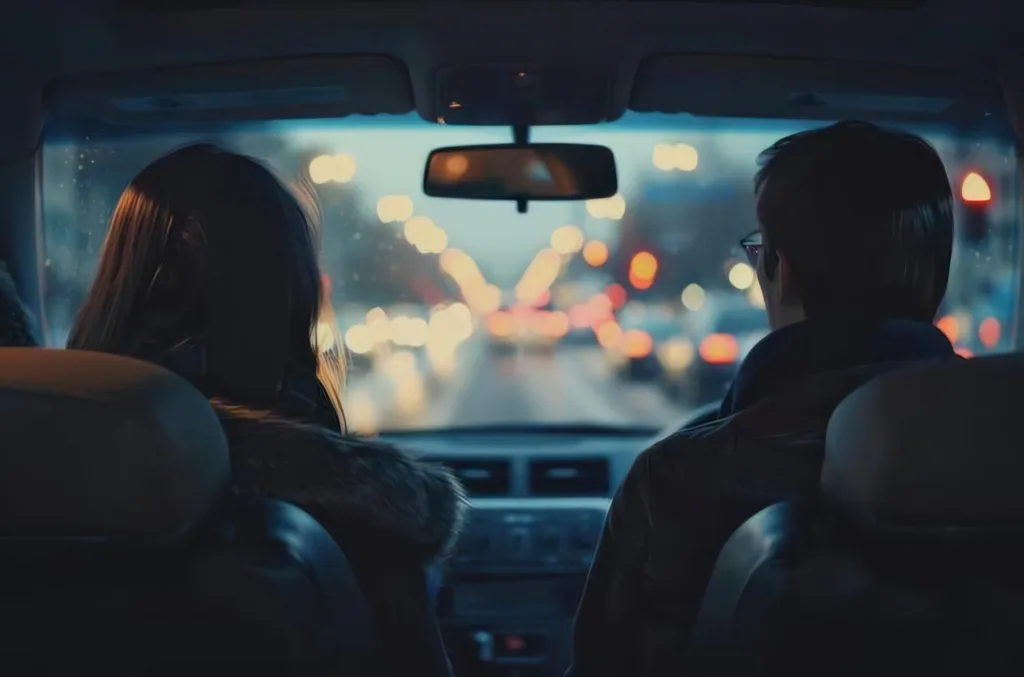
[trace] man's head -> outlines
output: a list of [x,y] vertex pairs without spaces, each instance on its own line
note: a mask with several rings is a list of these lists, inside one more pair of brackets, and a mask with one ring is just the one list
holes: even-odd
[[773,330],[801,320],[875,320],[897,318],[931,322],[946,291],[953,240],[952,189],[937,151],[919,137],[861,122],[841,122],[830,126],[795,134],[778,141],[761,154],[755,182],[758,227],[762,246],[750,245],[747,251],[758,251],[757,271]]

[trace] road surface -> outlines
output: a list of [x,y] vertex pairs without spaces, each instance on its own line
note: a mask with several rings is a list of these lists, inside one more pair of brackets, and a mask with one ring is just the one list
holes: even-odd
[[460,349],[454,373],[447,378],[433,378],[424,359],[416,375],[397,378],[385,368],[376,368],[365,375],[350,377],[345,399],[346,411],[353,428],[364,432],[502,423],[574,423],[667,425],[679,422],[687,413],[686,409],[665,397],[655,384],[624,382],[613,374],[599,348],[564,346],[550,353],[520,352],[502,354],[492,351],[483,339],[474,339]]

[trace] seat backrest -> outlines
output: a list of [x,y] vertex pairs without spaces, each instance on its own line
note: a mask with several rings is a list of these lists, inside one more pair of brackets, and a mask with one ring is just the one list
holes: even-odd
[[178,673],[211,667],[283,674],[371,674],[374,645],[367,608],[343,553],[319,524],[299,509],[285,503],[233,496],[228,448],[220,422],[203,396],[182,378],[149,363],[98,353],[36,349],[0,349],[0,626],[0,667],[15,672],[134,674]]
[[1024,357],[1013,355],[924,365],[888,374],[860,388],[836,409],[828,429],[821,495],[802,502],[772,505],[741,526],[724,547],[707,590],[690,645],[688,674],[791,676],[800,673],[843,676],[922,675],[1024,675],[1024,646],[1017,631],[1024,612],[1024,461],[1018,423],[1024,401]]

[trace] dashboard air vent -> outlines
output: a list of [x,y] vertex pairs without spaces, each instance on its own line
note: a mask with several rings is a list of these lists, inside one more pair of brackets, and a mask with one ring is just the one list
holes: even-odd
[[610,472],[608,458],[560,458],[558,459],[535,459],[530,463],[529,471],[530,494],[537,496],[607,496],[610,490]]
[[511,465],[509,459],[457,457],[452,458],[435,458],[431,459],[449,468],[459,478],[470,497],[496,497],[509,495],[511,488]]

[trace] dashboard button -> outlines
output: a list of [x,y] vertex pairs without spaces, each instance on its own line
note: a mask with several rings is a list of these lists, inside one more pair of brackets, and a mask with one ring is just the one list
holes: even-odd
[[563,537],[561,530],[550,528],[541,532],[536,541],[536,548],[538,554],[547,555],[557,554],[561,549]]
[[515,558],[521,558],[526,556],[530,549],[530,534],[528,530],[524,528],[514,528],[507,531],[506,545],[508,555]]
[[572,540],[572,546],[577,550],[591,552],[595,550],[597,546],[599,538],[599,533],[595,530],[588,529],[584,527],[578,527],[573,531]]
[[478,559],[487,556],[493,549],[493,538],[488,534],[474,534],[470,533],[461,539],[459,545],[459,555],[473,559]]

